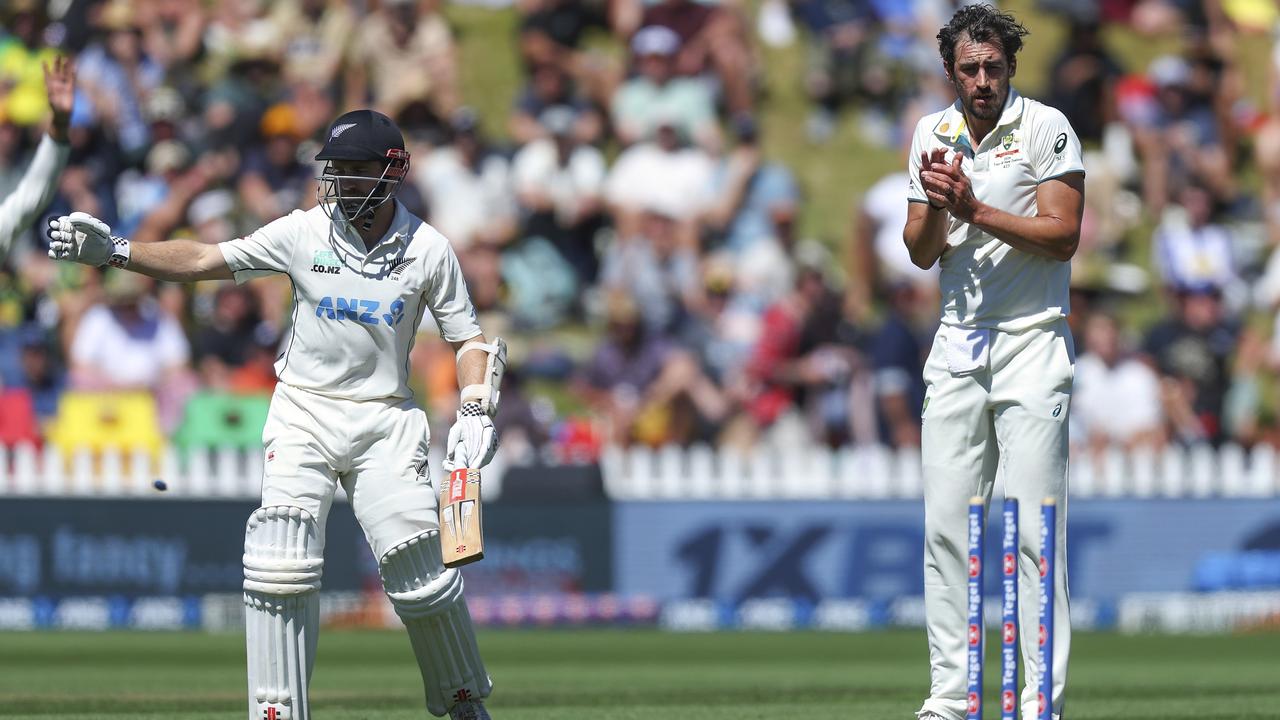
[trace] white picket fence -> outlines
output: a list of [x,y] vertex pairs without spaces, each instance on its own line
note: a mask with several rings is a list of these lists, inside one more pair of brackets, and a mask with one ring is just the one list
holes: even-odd
[[[144,450],[130,452],[110,450],[95,454],[85,448],[66,455],[59,447],[49,444],[40,449],[24,443],[9,449],[0,444],[0,496],[132,497],[149,498],[253,499],[260,497],[264,461],[262,449],[201,448],[183,452],[171,446],[165,448],[156,458]],[[504,464],[500,454],[484,471],[484,498],[487,502],[501,495]],[[429,457],[433,476],[442,473],[443,449],[432,447]],[[168,489],[162,493],[155,487],[156,480],[162,480]],[[345,495],[339,486],[336,497],[344,501]]]
[[[640,500],[917,499],[923,496],[919,450],[896,451],[879,445],[835,449],[817,448],[780,452],[761,449],[748,453],[697,446],[690,448],[667,446],[659,449],[606,447],[600,461],[606,494],[613,500]],[[55,446],[0,448],[0,496],[49,496],[255,498],[260,494],[263,463],[262,450],[198,449],[184,454],[169,446],[155,459],[147,452],[108,451],[95,456],[86,449],[67,455]],[[1189,448],[1170,447],[1158,452],[1110,450],[1099,457],[1072,457],[1071,497],[1185,498],[1189,497],[1280,498],[1280,459],[1272,447],[1260,446],[1248,451],[1230,444],[1216,449],[1206,445]],[[506,464],[501,451],[485,472],[485,500],[499,498]],[[443,450],[433,446],[431,458],[432,473],[440,473]],[[169,489],[162,494],[153,487],[156,479],[163,480]]]
[[[895,450],[880,446],[799,449],[787,453],[762,449],[747,453],[703,447],[682,448],[671,446],[660,448],[610,448],[604,452],[601,463],[607,495],[618,500],[918,499],[923,492],[919,449]],[[1230,444],[1217,449],[1207,445],[1189,448],[1169,447],[1162,451],[1110,449],[1099,458],[1073,456],[1070,468],[1070,493],[1072,497],[1195,498],[1199,497],[1280,498],[1280,462],[1273,447],[1260,446],[1248,451]]]

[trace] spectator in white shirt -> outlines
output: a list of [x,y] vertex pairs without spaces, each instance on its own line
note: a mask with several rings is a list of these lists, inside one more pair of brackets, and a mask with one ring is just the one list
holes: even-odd
[[581,284],[588,284],[594,281],[598,266],[594,245],[595,235],[602,225],[602,194],[606,170],[604,157],[596,147],[579,143],[574,132],[578,114],[568,106],[553,106],[541,114],[538,122],[549,131],[550,137],[533,140],[520,149],[514,157],[513,168],[515,191],[525,217],[523,235],[547,238],[573,267]]
[[515,231],[516,205],[511,180],[510,163],[501,155],[489,149],[481,136],[478,117],[474,111],[465,108],[452,115],[453,144],[435,150],[417,170],[418,185],[425,193],[429,207],[429,223],[450,240],[456,251],[462,254],[474,244],[502,247],[512,239]]
[[1096,451],[1113,444],[1129,448],[1137,446],[1159,444],[1162,439],[1163,417],[1159,379],[1149,366],[1124,351],[1119,326],[1114,316],[1098,311],[1087,319],[1084,335],[1087,351],[1077,359],[1071,417],[1074,440]]
[[90,308],[79,322],[70,349],[70,385],[73,390],[102,391],[145,390],[156,394],[162,422],[166,429],[176,426],[185,397],[194,389],[195,379],[190,368],[190,346],[181,326],[175,318],[163,311],[150,292],[155,283],[142,275],[112,270],[104,278],[104,303]]
[[706,152],[698,148],[685,146],[676,126],[667,120],[662,120],[654,141],[637,143],[620,154],[605,183],[605,199],[614,217],[619,236],[627,237],[638,233],[641,217],[645,209],[659,207],[680,225],[680,233],[684,242],[692,242],[695,236],[697,220],[710,202],[714,161]]

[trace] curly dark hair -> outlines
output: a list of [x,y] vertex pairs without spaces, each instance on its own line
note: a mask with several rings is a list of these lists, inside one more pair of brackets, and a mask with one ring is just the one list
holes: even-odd
[[1022,38],[1028,35],[1029,31],[1010,14],[1002,12],[987,3],[962,7],[937,34],[940,53],[945,67],[950,70],[954,62],[956,43],[965,34],[973,41],[981,43],[990,42],[1001,47],[1010,65],[1014,64],[1016,53],[1022,48]]

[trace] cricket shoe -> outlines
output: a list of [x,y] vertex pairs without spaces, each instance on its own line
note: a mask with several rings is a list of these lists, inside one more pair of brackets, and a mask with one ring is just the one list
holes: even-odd
[[451,708],[449,712],[451,720],[491,720],[491,716],[487,712],[482,703],[474,701],[464,701],[456,704]]

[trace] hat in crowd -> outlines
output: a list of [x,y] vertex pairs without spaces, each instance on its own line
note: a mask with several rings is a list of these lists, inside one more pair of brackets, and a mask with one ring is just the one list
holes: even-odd
[[49,333],[42,327],[34,323],[28,323],[18,327],[16,331],[16,336],[19,346],[23,349],[33,349],[48,350],[50,344]]
[[277,103],[269,108],[263,115],[259,126],[261,135],[266,138],[285,136],[299,141],[302,137],[296,112],[292,106],[287,103]]
[[468,134],[473,135],[478,133],[480,126],[480,120],[479,115],[473,108],[467,107],[462,107],[455,111],[451,116],[449,120],[449,124],[452,131],[456,134]]
[[219,189],[205,192],[198,196],[191,204],[188,211],[188,220],[194,226],[199,226],[208,222],[226,218],[235,210],[235,197],[229,190]]
[[735,270],[733,257],[726,252],[719,252],[708,255],[704,263],[702,275],[704,289],[709,293],[716,294],[726,294],[732,290],[735,282]]
[[570,107],[563,105],[554,105],[543,111],[539,117],[539,122],[552,136],[565,136],[571,134],[576,118],[576,112]]
[[679,35],[669,28],[655,25],[645,27],[636,32],[631,41],[631,51],[638,56],[652,55],[667,56],[673,55],[680,49],[681,41]]
[[181,119],[185,113],[185,104],[180,94],[176,89],[166,86],[160,86],[151,91],[145,102],[143,109],[144,115],[148,122],[175,122]]
[[740,142],[753,142],[758,136],[758,125],[754,117],[748,113],[735,113],[730,121],[730,125],[733,137]]
[[604,308],[605,317],[608,322],[615,323],[629,324],[637,321],[640,316],[639,306],[633,297],[624,291],[616,290],[608,292],[605,299]]
[[1215,283],[1208,280],[1188,278],[1180,281],[1175,284],[1175,289],[1177,293],[1183,296],[1206,296],[1219,297],[1221,294],[1221,288]]
[[22,13],[32,13],[37,12],[41,9],[40,4],[37,0],[10,0],[6,5],[6,12],[10,16]]
[[137,25],[136,20],[137,14],[133,3],[129,0],[110,0],[101,7],[98,19],[98,26],[103,29],[111,31],[126,31],[134,29]]
[[188,166],[191,158],[191,152],[181,142],[174,140],[164,140],[155,144],[147,154],[145,161],[147,173],[151,175],[162,175],[168,172],[180,170]]
[[1148,69],[1148,77],[1157,87],[1165,88],[1185,85],[1190,77],[1190,66],[1183,57],[1172,55],[1163,55],[1152,62]]
[[137,301],[145,295],[149,286],[145,277],[136,273],[120,270],[111,270],[106,272],[103,281],[104,298],[109,305],[116,305],[129,304]]

